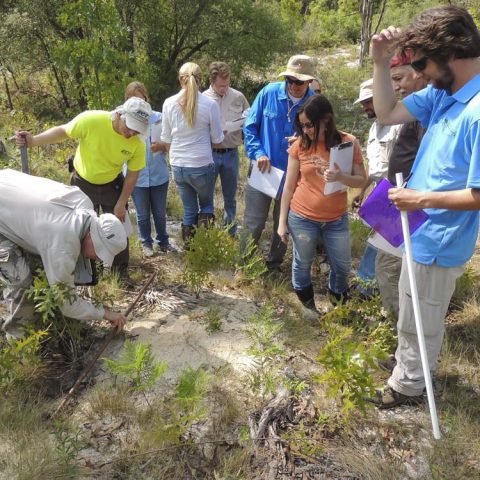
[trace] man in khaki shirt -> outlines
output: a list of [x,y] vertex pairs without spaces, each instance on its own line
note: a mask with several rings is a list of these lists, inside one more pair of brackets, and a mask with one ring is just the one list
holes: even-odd
[[230,68],[225,62],[212,62],[209,68],[210,87],[203,94],[215,100],[220,108],[222,124],[225,136],[224,142],[213,145],[213,158],[215,165],[215,179],[220,175],[224,204],[224,225],[230,225],[229,231],[232,236],[236,234],[236,198],[239,164],[238,146],[242,144],[242,129],[245,116],[244,112],[249,108],[249,103],[241,92],[230,87]]

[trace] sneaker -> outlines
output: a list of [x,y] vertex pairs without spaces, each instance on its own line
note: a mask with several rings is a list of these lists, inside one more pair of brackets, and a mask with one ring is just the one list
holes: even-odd
[[159,245],[158,248],[162,253],[178,253],[178,251],[175,247],[170,244],[166,244],[168,245]]
[[143,245],[142,248],[143,256],[146,257],[150,257],[154,256],[154,254],[153,247],[149,245]]
[[408,405],[410,406],[417,405],[424,402],[424,398],[423,395],[415,396],[408,396],[396,391],[392,388],[390,386],[386,386],[383,390],[377,392],[376,398],[368,399],[373,403],[380,409],[388,409],[403,405]]

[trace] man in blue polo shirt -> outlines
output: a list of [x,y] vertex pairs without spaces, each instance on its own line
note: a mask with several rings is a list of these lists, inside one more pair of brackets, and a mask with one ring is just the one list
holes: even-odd
[[[310,82],[315,79],[313,59],[304,55],[295,55],[289,59],[286,70],[278,75],[286,81],[272,83],[263,88],[258,94],[252,106],[244,125],[245,147],[253,168],[257,168],[262,172],[270,171],[271,165],[286,172],[288,161],[288,138],[294,134],[294,120],[298,109],[308,97],[315,94],[309,88]],[[248,185],[245,194],[244,226],[257,244],[264,228],[268,215],[272,198]],[[280,208],[280,199],[275,199],[273,214],[273,226],[270,250],[266,263],[270,271],[279,270],[285,254],[287,246],[281,240],[277,233]]]
[[[392,188],[388,196],[400,210],[412,210],[425,209],[430,218],[412,236],[413,259],[430,369],[435,371],[444,336],[444,320],[457,278],[462,274],[464,266],[473,253],[478,235],[480,200],[480,58],[480,34],[470,14],[461,7],[448,5],[429,9],[419,14],[404,32],[392,26],[372,38],[372,58],[374,62],[374,106],[379,120],[386,124],[406,123],[418,119],[426,130],[412,169],[412,174],[406,189]],[[420,401],[425,386],[416,331],[407,268],[404,260],[399,285],[400,305],[398,332],[397,365],[388,381],[388,385],[379,395],[377,403],[380,408],[389,408],[402,404],[411,404]],[[403,53],[411,54],[411,66],[431,84],[427,88],[411,95],[398,102],[393,91],[389,73],[389,61],[397,45]]]

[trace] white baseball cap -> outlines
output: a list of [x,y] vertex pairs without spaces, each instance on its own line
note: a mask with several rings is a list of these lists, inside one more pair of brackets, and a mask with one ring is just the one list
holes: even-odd
[[138,97],[131,97],[121,106],[116,109],[124,119],[126,124],[129,129],[137,131],[144,136],[148,134],[149,119],[152,113],[152,109],[149,103]]
[[372,78],[363,82],[360,86],[360,90],[358,99],[354,101],[354,104],[356,104],[369,99],[373,98],[373,78]]
[[104,264],[111,265],[115,256],[126,248],[127,244],[127,237],[125,229],[121,221],[115,215],[106,213],[99,216],[91,216],[90,233],[96,255],[101,259]]

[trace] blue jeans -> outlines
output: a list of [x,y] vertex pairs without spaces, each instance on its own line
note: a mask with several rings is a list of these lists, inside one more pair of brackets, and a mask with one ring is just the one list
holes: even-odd
[[327,260],[330,266],[329,289],[336,294],[342,294],[347,291],[351,262],[351,253],[348,214],[346,213],[338,220],[327,222],[321,222],[308,219],[290,211],[288,218],[288,226],[293,242],[292,282],[295,289],[300,290],[307,288],[312,284],[311,269],[319,239],[322,238],[327,256]]
[[188,226],[197,226],[197,218],[199,213],[214,214],[214,197],[215,175],[215,168],[213,163],[210,164],[200,167],[184,167],[172,166],[173,177],[177,185],[184,208],[183,225]]
[[[377,257],[377,250],[374,246],[367,242],[367,246],[366,246],[358,268],[357,277],[365,281],[371,281],[375,280],[375,260]],[[367,295],[373,295],[373,288],[369,287],[367,288],[359,284],[359,290]]]
[[142,245],[149,246],[153,246],[153,240],[151,234],[151,214],[153,217],[156,233],[156,240],[160,246],[167,246],[169,243],[166,228],[166,211],[168,187],[169,181],[161,185],[149,187],[136,187],[132,193],[133,202],[135,204],[139,234]]
[[215,166],[215,182],[219,175],[220,177],[224,203],[224,226],[232,225],[228,232],[232,235],[235,235],[237,227],[235,219],[236,217],[236,196],[238,176],[239,166],[239,159],[238,148],[223,153],[213,152],[213,158]]

